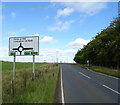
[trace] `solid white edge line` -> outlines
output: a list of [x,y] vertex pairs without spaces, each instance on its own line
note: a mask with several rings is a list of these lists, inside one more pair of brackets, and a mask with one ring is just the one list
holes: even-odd
[[62,74],[62,66],[60,70],[61,70],[61,96],[62,100],[61,100],[64,105],[65,100],[64,102],[64,96],[63,87]]
[[107,86],[103,84],[102,86],[103,86],[114,92],[118,94],[120,94],[120,93]]
[[80,72],[79,71],[80,74],[90,79],[90,77]]

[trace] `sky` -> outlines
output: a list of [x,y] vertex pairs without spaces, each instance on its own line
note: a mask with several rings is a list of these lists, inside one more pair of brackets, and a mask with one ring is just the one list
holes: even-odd
[[[78,50],[79,50],[91,40],[100,32],[108,26],[109,26],[110,22],[114,20],[118,15],[118,3],[116,2],[2,2],[2,4],[0,4],[0,11],[2,11],[2,16],[0,16],[0,18],[2,21],[2,43],[0,46],[0,60],[9,61],[13,61],[13,57],[9,55],[9,37],[14,37],[35,36],[39,36],[39,56],[35,57],[36,62],[56,62],[58,57],[58,62],[74,62],[73,59]],[[32,56],[17,56],[16,58],[17,62],[32,62]]]

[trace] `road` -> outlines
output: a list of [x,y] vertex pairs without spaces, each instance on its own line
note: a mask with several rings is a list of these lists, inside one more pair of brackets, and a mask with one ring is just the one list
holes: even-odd
[[62,79],[61,77],[62,83],[63,95],[62,100],[64,100],[64,103],[118,103],[120,99],[120,93],[118,89],[118,83],[119,79],[111,77],[106,75],[102,75],[101,73],[93,72],[95,71],[88,70],[76,65],[66,64],[61,64],[61,69]]

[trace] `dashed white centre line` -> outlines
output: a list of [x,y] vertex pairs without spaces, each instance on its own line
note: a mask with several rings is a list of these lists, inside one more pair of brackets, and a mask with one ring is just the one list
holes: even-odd
[[[117,91],[103,84],[102,86],[116,93],[120,95],[120,93]],[[86,75],[81,72],[77,72],[80,74],[90,79],[92,78]]]
[[78,73],[80,74],[90,79],[92,79],[90,77],[80,72]]
[[102,86],[103,86],[114,92],[118,94],[120,94],[120,93],[115,90],[114,90],[111,88],[103,84]]

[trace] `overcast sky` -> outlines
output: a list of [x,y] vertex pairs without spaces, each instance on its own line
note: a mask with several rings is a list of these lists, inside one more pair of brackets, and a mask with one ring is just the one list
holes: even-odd
[[[13,37],[32,36],[39,36],[39,56],[36,56],[36,61],[38,62],[42,62],[45,60],[51,62],[55,62],[56,60],[56,56],[58,56],[59,60],[59,61],[66,62],[73,62],[74,55],[76,54],[79,49],[80,49],[90,41],[95,36],[103,29],[110,25],[108,24],[115,19],[118,15],[118,3],[116,2],[76,2],[78,3],[72,2],[40,2],[8,2],[3,2],[0,6],[0,11],[2,11],[2,16],[0,16],[0,19],[2,19],[2,46],[0,46],[0,60],[11,61],[13,61],[13,57],[9,57],[8,55],[9,37]],[[32,61],[32,57],[31,56],[27,57],[25,56],[23,57],[17,57],[17,61]]]

